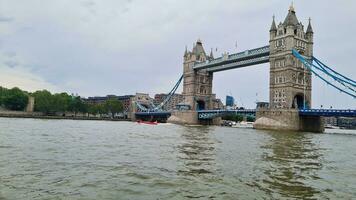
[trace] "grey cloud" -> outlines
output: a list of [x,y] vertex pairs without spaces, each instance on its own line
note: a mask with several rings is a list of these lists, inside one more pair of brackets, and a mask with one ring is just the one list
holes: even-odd
[[0,23],[3,22],[8,23],[9,22],[13,22],[14,20],[15,19],[11,17],[1,16],[0,14]]
[[81,4],[82,6],[87,7],[91,7],[95,5],[95,2],[90,0],[86,0],[88,1],[82,1]]
[[5,61],[4,64],[9,67],[12,68],[16,67],[17,65],[18,67],[18,62],[14,61]]
[[[266,45],[269,39],[269,30],[272,20],[272,14],[276,15],[277,24],[285,18],[290,2],[282,0],[271,0],[267,1],[255,0],[248,1],[228,0],[223,2],[216,0],[179,1],[113,0],[99,1],[89,0],[85,1],[59,0],[48,1],[32,0],[31,2],[41,3],[41,9],[26,1],[1,0],[6,2],[8,12],[3,16],[12,16],[23,23],[7,23],[13,32],[1,38],[1,48],[9,52],[16,52],[13,57],[21,57],[25,62],[22,66],[48,82],[67,92],[88,96],[112,94],[132,94],[136,92],[147,92],[151,94],[169,91],[182,72],[182,57],[186,44],[190,49],[192,43],[201,38],[208,53],[211,48],[219,48],[218,52],[214,52],[215,56],[219,56],[225,51],[232,53]],[[350,67],[353,62],[351,55],[355,54],[353,34],[356,29],[348,24],[356,19],[354,11],[355,4],[345,0],[326,4],[321,0],[316,1],[295,1],[298,19],[306,25],[309,15],[313,18],[313,28],[315,32],[315,41],[314,54],[337,68],[337,70],[355,77],[355,68]],[[221,98],[230,93],[235,96],[239,104],[248,107],[253,107],[256,100],[268,100],[269,65],[259,65],[215,74],[213,90]],[[316,79],[313,79],[313,101],[315,105],[328,105],[332,104],[336,107],[356,106],[353,99],[350,100],[326,87]],[[333,17],[324,13],[334,13]],[[346,29],[329,27],[349,27]],[[337,51],[346,47],[347,51]],[[351,39],[342,40],[340,36]],[[239,45],[235,47],[236,40]],[[320,11],[313,9],[318,7]]]

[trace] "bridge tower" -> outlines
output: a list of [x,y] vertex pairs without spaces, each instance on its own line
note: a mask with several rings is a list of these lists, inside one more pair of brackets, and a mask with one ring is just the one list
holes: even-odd
[[310,20],[306,31],[304,31],[304,27],[302,23],[298,21],[294,7],[291,5],[289,9],[288,14],[283,23],[281,22],[277,27],[273,16],[273,20],[270,31],[270,101],[270,108],[274,109],[311,108],[311,91],[312,87],[311,78],[311,73],[303,65],[300,61],[292,55],[292,49],[296,49],[300,53],[307,58],[311,59],[313,52],[313,31]]
[[213,101],[214,95],[212,94],[212,90],[213,74],[208,72],[205,70],[194,70],[193,67],[197,62],[204,62],[207,60],[213,59],[212,51],[209,56],[205,52],[201,40],[199,39],[193,47],[192,51],[185,50],[184,56],[183,71],[183,77],[184,75],[183,84],[183,93],[185,100],[185,104],[189,105],[191,110],[195,111],[196,110],[201,110],[212,109],[213,105]]
[[299,53],[308,59],[311,59],[313,54],[313,37],[314,35],[310,20],[305,32],[302,23],[298,21],[293,4],[289,9],[288,14],[283,23],[276,25],[274,16],[270,30],[270,93],[270,102],[269,109],[262,108],[257,110],[256,115],[256,121],[253,126],[257,129],[265,129],[288,130],[300,131],[323,132],[324,128],[322,118],[318,116],[299,116],[299,109],[310,108],[312,103],[311,94],[312,89],[311,74],[300,61],[292,55],[292,49],[296,49]]

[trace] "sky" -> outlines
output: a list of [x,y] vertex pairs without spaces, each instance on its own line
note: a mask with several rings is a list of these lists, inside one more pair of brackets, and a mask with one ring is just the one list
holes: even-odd
[[[291,1],[281,0],[194,0],[62,0],[0,0],[0,85],[6,87],[19,87],[28,91],[46,89],[52,92],[65,92],[77,94],[85,97],[92,96],[119,95],[134,94],[138,92],[148,93],[152,96],[157,93],[168,93],[182,74],[183,54],[186,46],[190,49],[200,37],[207,52],[214,48],[214,56],[220,56],[225,52],[233,53],[268,45],[269,41],[269,30],[274,14],[278,23],[285,20]],[[310,16],[314,31],[314,56],[343,74],[356,80],[356,67],[352,59],[356,52],[355,44],[356,20],[356,1],[350,0],[329,1],[317,0],[295,0],[294,5],[298,19],[306,26]],[[250,67],[215,73],[214,78],[213,92],[224,101],[226,95],[233,95],[239,106],[254,108],[256,101],[268,101],[269,82],[269,63]],[[313,76],[313,89],[312,106],[316,108],[333,106],[333,108],[356,108],[356,100],[337,91]]]

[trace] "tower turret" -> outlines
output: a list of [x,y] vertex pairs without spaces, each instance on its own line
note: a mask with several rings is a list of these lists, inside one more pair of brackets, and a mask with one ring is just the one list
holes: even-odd
[[211,47],[210,56],[209,54],[209,59],[212,60],[214,59],[213,50]]
[[270,30],[270,39],[272,39],[276,37],[277,31],[277,27],[275,23],[275,17],[273,14],[273,19],[272,24]]
[[313,33],[313,29],[311,23],[311,18],[309,18],[309,21],[308,26],[306,31],[307,39],[311,41],[312,41],[314,32]]

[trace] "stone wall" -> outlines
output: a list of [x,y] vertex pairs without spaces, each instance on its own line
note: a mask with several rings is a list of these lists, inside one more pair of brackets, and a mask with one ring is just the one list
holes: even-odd
[[199,124],[198,117],[198,113],[195,111],[173,111],[171,115],[172,116],[168,118],[167,122],[170,123],[185,125],[194,125]]
[[295,109],[261,109],[256,112],[256,120],[253,127],[257,129],[276,130],[302,131],[311,132],[316,132],[320,133],[324,131],[324,124],[322,118],[318,116],[299,116],[299,111]]

